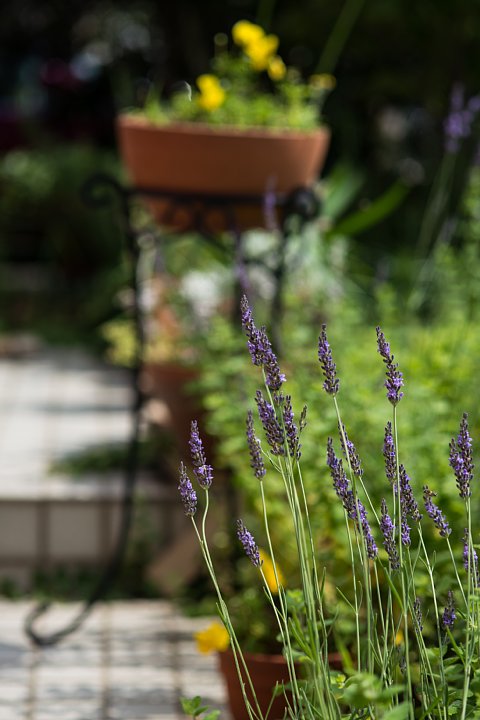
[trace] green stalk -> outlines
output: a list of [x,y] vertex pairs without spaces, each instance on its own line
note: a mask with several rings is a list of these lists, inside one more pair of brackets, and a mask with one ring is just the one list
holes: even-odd
[[[239,643],[229,615],[228,608],[225,602],[216,578],[214,567],[209,550],[205,527],[209,504],[209,494],[208,489],[205,490],[206,501],[201,524],[202,530],[201,535],[193,518],[191,518],[194,529],[197,536],[204,559],[218,598],[221,617],[225,625],[230,637],[232,650],[244,701],[247,711],[250,720],[264,720],[256,695],[255,689],[252,681]],[[244,683],[240,668],[240,662],[243,669],[255,703],[257,712],[253,711],[251,704],[246,694]]]
[[399,553],[401,581],[403,604],[403,618],[405,645],[406,677],[407,681],[407,698],[409,705],[409,716],[411,720],[414,720],[411,673],[409,653],[408,602],[405,579],[405,570],[403,559],[403,546],[401,536],[402,515],[401,502],[401,494],[399,464],[399,453],[396,404],[393,407],[393,429],[396,454],[396,476],[398,499],[398,520],[399,542]]
[[369,569],[369,561],[367,553],[365,540],[360,520],[360,515],[358,501],[358,494],[356,486],[356,478],[353,472],[342,421],[336,396],[333,397],[339,429],[342,437],[342,442],[346,454],[355,502],[357,522],[358,527],[357,531],[360,537],[360,548],[364,580],[364,589],[366,593],[367,641],[367,666],[368,672],[372,673],[373,669],[372,646],[373,646],[372,635],[372,612],[373,608],[371,586],[371,579]]
[[329,36],[325,45],[323,51],[317,64],[316,72],[323,73],[333,74],[335,70],[338,60],[352,30],[365,4],[365,0],[346,0],[346,1]]
[[[285,621],[283,626],[280,620],[277,609],[270,592],[271,601],[277,620],[282,638],[282,644],[288,648],[287,659],[290,680],[292,685],[295,710],[297,710],[297,702],[299,698],[299,689],[294,664],[292,660],[292,651],[290,643],[290,636],[288,630],[288,614],[284,594],[280,589],[280,585],[275,558],[269,527],[266,503],[263,482],[260,481],[263,515],[268,547],[274,571],[275,580],[277,585],[282,614],[282,619]],[[262,570],[262,576],[268,589],[268,587]]]
[[461,716],[460,720],[465,720],[467,708],[467,698],[469,689],[471,668],[471,652],[470,648],[471,632],[471,627],[473,620],[471,613],[472,595],[472,565],[474,565],[473,545],[471,531],[471,505],[469,496],[466,500],[467,523],[468,529],[468,555],[467,578],[467,599],[468,597],[466,620],[467,624],[465,642],[465,656],[464,679]]

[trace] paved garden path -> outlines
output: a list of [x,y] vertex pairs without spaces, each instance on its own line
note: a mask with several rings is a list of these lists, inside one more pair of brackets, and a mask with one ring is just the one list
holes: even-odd
[[[200,694],[211,707],[220,709],[222,720],[228,720],[229,716],[224,706],[224,688],[218,672],[215,657],[199,655],[195,648],[192,633],[205,625],[205,620],[182,617],[172,604],[164,601],[142,601],[105,603],[98,605],[79,631],[63,640],[59,645],[44,649],[31,647],[23,631],[24,620],[32,604],[26,601],[14,602],[0,601],[0,720],[179,720],[183,717],[179,697]],[[50,630],[62,627],[78,608],[72,605],[53,606],[43,621],[43,628]]]
[[[228,720],[229,716],[224,707],[224,688],[213,657],[198,655],[191,633],[207,622],[183,618],[173,604],[165,601],[110,602],[97,605],[80,629],[56,646],[40,650],[31,646],[24,632],[24,621],[34,604],[29,601],[10,602],[0,599],[0,720],[181,720],[180,697],[199,694],[213,707],[221,709],[221,717]],[[128,437],[130,388],[126,374],[107,367],[82,351],[42,349],[21,357],[3,357],[0,361],[0,508],[2,512],[3,544],[12,545],[12,553],[32,534],[31,524],[14,519],[13,512],[35,501],[60,500],[66,493],[71,500],[84,501],[91,493],[89,483],[51,476],[50,464],[64,454],[100,443],[123,442]],[[41,632],[51,632],[63,628],[78,613],[79,605],[55,605],[35,628]],[[9,567],[18,562],[13,555]]]

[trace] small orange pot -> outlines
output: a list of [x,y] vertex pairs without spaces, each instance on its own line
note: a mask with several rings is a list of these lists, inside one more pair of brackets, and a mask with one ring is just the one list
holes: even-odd
[[[201,210],[205,216],[205,224],[216,230],[226,225],[225,214],[218,209],[210,210],[202,203],[202,197],[228,196],[252,198],[251,202],[233,203],[234,223],[241,229],[264,225],[262,199],[269,190],[279,194],[288,194],[297,188],[310,187],[321,172],[330,141],[330,131],[323,127],[310,131],[302,131],[267,129],[242,129],[224,126],[218,127],[200,123],[173,123],[160,126],[135,115],[121,114],[117,119],[117,134],[120,152],[134,186],[170,193],[191,194],[196,200],[196,210]],[[179,209],[173,207],[171,202],[162,200],[148,202],[158,222],[183,230],[192,225],[192,204]]]
[[[276,683],[286,684],[290,682],[287,663],[283,655],[269,655],[250,653],[243,653],[247,667],[255,689],[255,693],[262,715],[266,715]],[[239,681],[233,654],[231,650],[218,653],[220,670],[225,680],[230,710],[233,720],[244,720],[247,716],[244,699]],[[285,716],[286,700],[283,693],[274,698],[268,718],[276,720]],[[253,697],[247,682],[245,686],[247,697],[255,708]]]

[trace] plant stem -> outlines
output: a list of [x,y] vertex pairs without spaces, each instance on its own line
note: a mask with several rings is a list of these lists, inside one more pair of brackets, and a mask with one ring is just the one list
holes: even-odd
[[323,50],[316,67],[316,72],[323,73],[334,74],[338,60],[352,30],[365,4],[365,0],[346,0],[346,1],[329,36]]

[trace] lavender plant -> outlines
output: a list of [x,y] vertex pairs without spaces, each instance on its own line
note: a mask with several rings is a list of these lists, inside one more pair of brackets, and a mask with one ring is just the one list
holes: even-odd
[[[241,518],[237,522],[237,535],[247,557],[258,571],[260,584],[275,615],[290,678],[289,693],[285,695],[285,718],[296,720],[384,719],[389,720],[480,718],[480,575],[471,508],[474,479],[473,453],[467,414],[462,415],[459,429],[449,445],[449,463],[465,511],[461,530],[452,528],[443,510],[432,501],[437,493],[424,483],[421,508],[414,491],[414,485],[401,458],[397,418],[405,381],[382,330],[377,326],[377,348],[386,368],[385,390],[392,414],[384,432],[385,494],[377,508],[368,494],[368,474],[348,433],[339,408],[340,381],[324,324],[320,332],[318,354],[326,392],[333,402],[338,422],[338,440],[329,437],[326,442],[326,462],[338,500],[343,509],[351,569],[351,587],[340,592],[354,622],[352,636],[344,652],[344,672],[332,669],[330,659],[336,626],[344,620],[340,614],[331,616],[325,598],[324,570],[318,567],[317,538],[313,537],[301,467],[300,436],[305,427],[305,408],[296,423],[292,398],[283,390],[287,379],[280,369],[264,328],[257,329],[246,297],[242,300],[242,318],[252,362],[261,369],[265,388],[254,397],[265,440],[257,438],[252,411],[247,415],[247,443],[252,471],[257,479],[262,509],[263,539],[270,554],[279,594],[276,603],[265,577],[257,542]],[[179,488],[186,515],[190,517],[218,598],[219,615],[229,635],[249,720],[266,720],[255,698],[254,679],[250,677],[216,573],[205,532],[213,473],[205,458],[197,424],[192,423],[191,447],[193,470],[204,498],[201,503],[182,463]],[[301,589],[295,593],[287,592],[278,569],[269,526],[268,486],[271,472],[281,477],[289,512],[284,531],[295,533]],[[438,571],[435,553],[430,552],[424,536],[425,523],[438,534],[449,562],[450,572]],[[247,696],[246,685],[253,692],[253,702]]]

